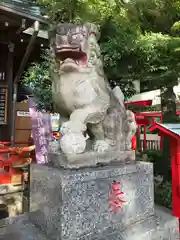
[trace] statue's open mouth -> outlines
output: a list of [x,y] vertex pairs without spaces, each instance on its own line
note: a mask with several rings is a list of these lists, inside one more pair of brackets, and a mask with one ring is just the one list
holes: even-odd
[[63,47],[59,48],[61,47],[57,48],[56,49],[56,56],[60,61],[61,63],[61,67],[68,67],[68,66],[72,68],[73,66],[73,64],[77,66],[78,65],[85,66],[87,62],[87,58],[86,53],[85,53],[78,48]]

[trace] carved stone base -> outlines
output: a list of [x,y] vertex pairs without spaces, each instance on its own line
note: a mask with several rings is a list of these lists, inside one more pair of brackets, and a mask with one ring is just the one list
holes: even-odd
[[[119,232],[130,225],[135,224],[136,222],[153,216],[154,212],[153,183],[153,171],[152,164],[140,163],[134,164],[119,164],[106,166],[102,167],[73,170],[68,170],[53,168],[47,166],[31,165],[31,179],[30,208],[32,212],[30,216],[31,221],[39,228],[46,233],[49,238],[53,240],[57,240],[57,236],[61,236],[61,240],[94,239],[100,237],[102,232],[109,228]],[[121,182],[121,189],[125,194],[125,199],[128,203],[116,214],[109,209],[109,196],[111,189],[114,180]]]
[[[154,202],[153,175],[153,165],[149,163],[138,162],[134,164],[117,164],[94,168],[89,168],[74,170],[67,170],[42,166],[32,165],[31,170],[31,195],[30,208],[32,212],[29,220],[45,233],[48,239],[55,240],[123,240],[155,240],[159,239],[168,240],[177,238],[172,238],[178,231],[178,227],[164,227],[168,224],[163,219],[158,222],[155,215]],[[111,191],[112,184],[114,180],[120,182],[120,190],[125,193],[124,199],[128,202],[116,213],[109,210],[109,195]],[[170,217],[174,224],[179,222],[175,218]]]
[[80,154],[74,155],[75,154],[70,155],[66,155],[63,153],[53,153],[49,154],[49,161],[52,166],[59,167],[67,168],[71,169],[75,168],[76,169],[84,167],[94,167],[98,165],[106,165],[110,163],[134,163],[135,161],[135,151],[131,150],[132,151],[124,151],[112,150],[107,152],[99,153],[91,151]]
[[[146,163],[138,162],[134,164],[116,165],[111,165],[103,167],[72,170],[59,169],[46,166],[36,165],[31,165],[31,183],[30,204],[31,214],[20,216],[16,220],[11,218],[2,224],[7,226],[1,228],[1,222],[0,223],[0,240],[25,240],[29,239],[40,240],[127,240],[179,240],[178,227],[178,219],[171,216],[171,212],[166,213],[164,209],[154,208],[153,189],[153,171],[152,164]],[[111,189],[113,180],[121,182],[121,190],[124,191],[127,202],[117,213],[111,212],[109,208],[109,196]]]

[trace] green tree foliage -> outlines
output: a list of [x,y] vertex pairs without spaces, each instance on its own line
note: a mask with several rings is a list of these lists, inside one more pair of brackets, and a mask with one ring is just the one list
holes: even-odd
[[179,21],[180,13],[180,1],[178,0],[151,0],[147,1],[137,0],[133,0],[135,1],[130,1],[128,5],[128,16],[130,19],[138,24],[140,24],[142,31],[145,31],[160,32],[164,34],[169,34],[173,25],[176,21]]
[[32,63],[29,67],[27,71],[25,73],[22,80],[24,84],[30,86],[32,89],[34,93],[34,94],[38,101],[38,106],[37,104],[38,109],[44,109],[49,111],[53,111],[52,104],[51,84],[51,83],[49,67],[49,61],[47,57],[47,53],[43,53],[42,57],[41,58],[41,62],[39,63]]
[[136,79],[133,71],[132,71],[136,61],[135,57],[136,47],[136,40],[139,34],[139,29],[130,22],[123,14],[123,15],[113,19],[110,19],[103,23],[101,27],[101,34],[100,43],[102,51],[102,55],[104,60],[104,69],[107,76],[111,84],[115,82],[115,83],[120,86],[125,95],[126,98],[129,97],[135,93],[132,82]]
[[[144,1],[138,1],[133,5],[127,15],[132,18],[134,22],[138,23],[142,32],[137,41],[137,55],[138,63],[136,72],[139,72],[139,79],[143,79],[147,84],[161,89],[161,107],[163,119],[163,122],[175,122],[179,119],[176,116],[176,98],[172,87],[177,84],[177,80],[179,76],[180,45],[179,30],[180,4],[180,0],[150,0],[146,6]],[[165,137],[163,139],[163,163],[166,167],[170,161],[169,139]],[[164,176],[168,176],[168,169],[165,169]],[[132,15],[133,11],[137,14]]]
[[[117,5],[115,1],[107,1],[92,0],[88,1],[84,0],[79,1],[69,0],[53,1],[45,0],[38,0],[39,4],[44,7],[45,12],[53,22],[64,22],[69,21],[77,23],[85,22],[90,21],[98,24],[102,32],[100,41],[102,52],[104,59],[105,72],[112,85],[116,84],[120,85],[125,94],[126,98],[130,96],[135,93],[133,84],[132,83],[132,77],[129,73],[129,65],[123,65],[120,63],[123,63],[122,58],[126,59],[126,62],[130,61],[131,57],[131,51],[133,51],[133,42],[136,37],[136,27],[131,24],[126,15],[126,11],[123,7],[122,9],[121,4]],[[48,89],[51,84],[46,85],[47,81],[43,84],[41,84],[43,87],[42,91],[39,91],[39,85],[37,81],[41,76],[35,77],[35,73],[39,73],[37,69],[44,69],[45,65],[47,68],[49,63],[45,64],[42,61],[42,65],[38,63],[34,63],[28,70],[24,79],[27,84],[34,80],[33,84],[34,88],[34,93],[41,103],[45,100],[44,97],[44,89],[49,92],[52,90]],[[43,71],[42,72],[41,82],[44,78],[45,80]],[[129,57],[127,58],[126,54],[129,54]],[[44,104],[45,106],[49,106],[48,104]],[[48,68],[44,71],[47,72]],[[128,53],[131,48],[130,53]],[[34,73],[32,77],[33,71]],[[38,84],[36,88],[36,84]]]
[[43,7],[44,11],[49,17],[52,21],[57,22],[61,21],[62,22],[67,22],[71,21],[72,22],[93,21],[97,23],[98,21],[98,23],[111,16],[116,12],[118,7],[117,6],[116,1],[112,0],[113,1],[107,0],[37,0],[38,4]]
[[[171,209],[172,207],[172,192],[171,173],[171,165],[170,160],[167,165],[165,164],[164,163],[164,159],[163,154],[161,151],[151,150],[147,150],[147,151],[141,154],[140,157],[141,161],[144,161],[153,163],[154,169],[154,186],[155,198],[155,202],[160,205],[162,205],[166,207]],[[168,171],[168,175],[167,173]]]
[[[179,30],[180,0],[149,0],[149,1],[135,0],[127,1],[113,0],[36,0],[42,6],[45,12],[53,22],[62,22],[69,21],[77,23],[82,22],[91,21],[99,25],[101,29],[101,34],[100,43],[104,60],[104,68],[107,76],[111,83],[119,84],[128,97],[135,92],[132,86],[132,80],[137,80],[144,81],[146,85],[156,88],[161,88],[163,95],[162,99],[166,100],[164,109],[169,108],[175,113],[175,104],[172,89],[176,82],[179,75],[180,45]],[[167,102],[171,103],[168,107]]]

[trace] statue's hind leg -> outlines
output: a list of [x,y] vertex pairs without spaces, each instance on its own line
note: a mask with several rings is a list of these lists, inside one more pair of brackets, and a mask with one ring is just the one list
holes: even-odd
[[118,131],[117,124],[118,124],[117,119],[116,109],[115,109],[112,108],[107,111],[107,114],[104,120],[103,121],[103,128],[105,140],[110,144],[108,145],[115,146],[117,143],[117,129]]
[[108,142],[105,141],[104,128],[103,130],[102,122],[95,124],[90,124],[89,126],[89,130],[90,130],[92,134],[94,139],[92,140],[94,140],[93,145],[93,150],[98,152],[102,152],[106,151],[109,147],[109,146]]

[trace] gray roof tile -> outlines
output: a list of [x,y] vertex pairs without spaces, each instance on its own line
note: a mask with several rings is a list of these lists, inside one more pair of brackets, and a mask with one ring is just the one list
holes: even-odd
[[18,12],[20,12],[31,16],[36,17],[45,21],[45,17],[44,19],[42,15],[39,7],[33,3],[35,1],[25,0],[0,0],[0,6],[4,6],[12,9]]

